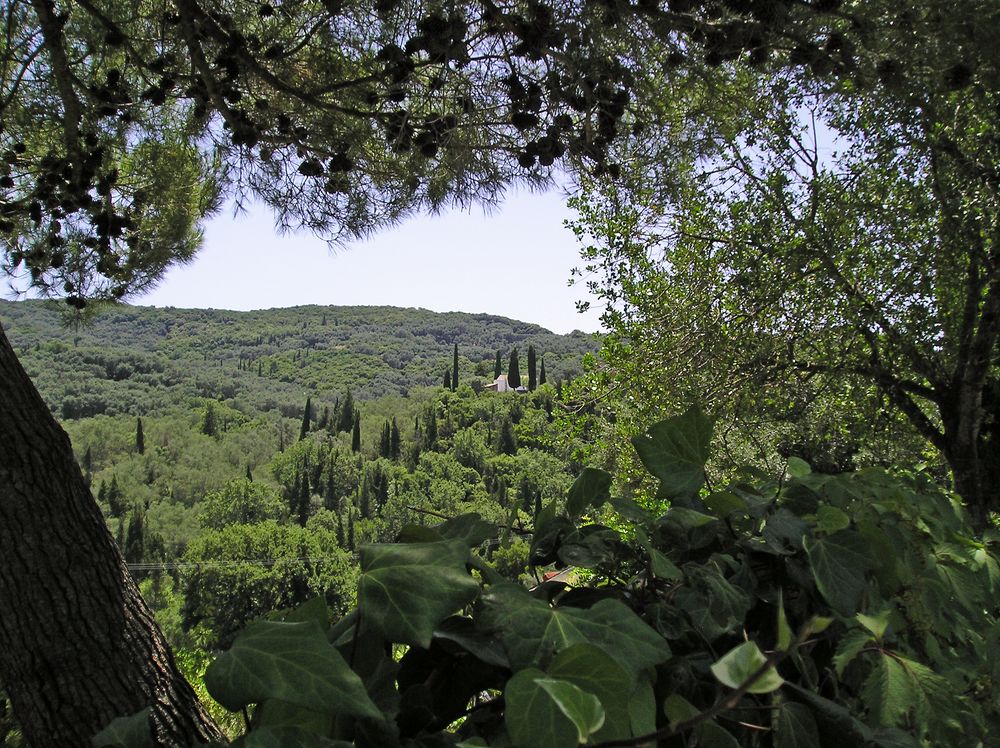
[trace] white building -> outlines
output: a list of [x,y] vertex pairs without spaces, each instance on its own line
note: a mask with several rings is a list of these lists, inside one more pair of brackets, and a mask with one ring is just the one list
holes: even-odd
[[500,374],[492,384],[487,385],[485,389],[498,392],[506,392],[514,390],[508,383],[506,374]]

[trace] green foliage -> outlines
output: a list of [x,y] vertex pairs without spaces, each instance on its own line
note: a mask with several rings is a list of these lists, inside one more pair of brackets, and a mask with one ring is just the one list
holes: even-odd
[[288,509],[278,492],[272,488],[243,478],[228,482],[221,490],[208,493],[199,505],[199,519],[203,527],[215,530],[222,530],[226,527],[235,524],[250,525],[270,520],[282,521],[288,517]]
[[190,629],[202,645],[211,647],[231,642],[235,634],[249,622],[271,611],[294,606],[316,595],[321,595],[334,610],[344,612],[353,603],[356,575],[349,553],[340,547],[334,530],[292,525],[280,525],[272,519],[254,524],[237,524],[205,532],[190,544],[184,558],[187,565],[183,578],[185,597],[182,611],[184,627]]
[[97,748],[116,748],[120,746],[126,746],[130,748],[151,748],[153,744],[149,721],[151,708],[148,707],[130,716],[116,718],[103,730],[92,738],[92,747]]
[[[595,335],[555,335],[538,326],[496,316],[380,307],[303,307],[250,312],[167,309],[115,305],[78,328],[64,325],[60,304],[32,300],[15,302],[0,300],[0,322],[34,383],[51,409],[65,421],[103,415],[141,415],[146,428],[149,417],[188,407],[194,397],[214,400],[217,416],[223,403],[252,414],[263,413],[296,419],[293,436],[300,433],[303,400],[311,396],[315,414],[329,408],[327,429],[351,433],[356,402],[417,393],[419,389],[442,384],[441,362],[453,356],[455,340],[462,348],[462,361],[492,359],[498,348],[529,341],[549,358],[549,374],[564,375],[577,368],[582,355],[599,347]],[[337,323],[322,326],[324,313]],[[342,408],[332,409],[339,395]]]
[[[750,470],[719,491],[687,490],[687,506],[675,505],[659,517],[629,499],[609,497],[611,477],[602,471],[586,470],[567,492],[565,504],[551,503],[535,516],[529,557],[534,564],[578,567],[565,581],[547,581],[532,589],[505,580],[477,549],[505,530],[470,513],[437,525],[403,527],[396,544],[362,546],[358,607],[328,630],[324,610],[312,603],[291,616],[309,623],[257,623],[238,635],[207,686],[231,708],[257,704],[248,734],[269,733],[279,703],[287,726],[324,739],[395,745],[597,746],[609,741],[670,744],[692,738],[701,746],[823,746],[831,734],[840,742],[899,746],[992,744],[1000,727],[993,684],[1000,673],[996,600],[999,567],[989,539],[977,540],[958,502],[919,473],[894,476],[876,469],[838,475],[815,474],[799,467],[782,483]],[[708,426],[696,410],[649,428],[643,459],[670,485],[691,486]],[[771,714],[764,731],[741,715]],[[349,698],[325,682],[352,683]]]
[[214,661],[205,674],[205,683],[215,698],[225,707],[237,711],[251,704],[260,704],[272,700],[294,705],[308,710],[357,717],[378,717],[381,713],[370,699],[359,676],[351,670],[338,651],[329,645],[325,633],[326,623],[325,616],[322,625],[313,619],[297,622],[259,621],[246,628],[235,641],[230,649]]

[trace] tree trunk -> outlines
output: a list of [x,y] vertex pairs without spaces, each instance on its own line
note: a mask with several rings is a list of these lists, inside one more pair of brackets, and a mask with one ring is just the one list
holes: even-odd
[[1000,474],[999,466],[990,464],[997,456],[997,446],[989,431],[982,428],[984,417],[982,392],[975,398],[955,397],[956,406],[941,410],[945,442],[944,455],[951,469],[955,491],[962,497],[971,516],[974,527],[980,531],[988,527],[989,512],[1000,510],[1000,494],[994,481]]
[[116,717],[129,715],[151,705],[153,734],[159,745],[186,746],[223,737],[178,670],[163,636],[130,575],[75,460],[68,436],[58,425],[18,361],[0,327],[0,615],[0,677],[27,740],[33,748],[90,746],[90,738]]

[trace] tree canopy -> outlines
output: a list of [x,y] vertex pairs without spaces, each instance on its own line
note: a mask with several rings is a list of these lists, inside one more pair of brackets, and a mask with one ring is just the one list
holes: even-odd
[[[509,182],[541,182],[561,157],[614,176],[620,168],[608,149],[656,119],[656,94],[672,87],[677,71],[732,62],[777,65],[850,82],[861,89],[936,79],[963,86],[973,78],[995,78],[990,41],[978,30],[990,27],[991,5],[972,3],[959,15],[932,1],[915,10],[875,2],[843,7],[835,0],[807,4],[783,0],[742,3],[511,2],[458,5],[448,10],[417,1],[260,3],[182,1],[170,6],[102,0],[68,3],[34,0],[5,6],[6,34],[0,48],[2,149],[0,216],[6,267],[21,283],[66,297],[77,307],[87,298],[120,298],[152,284],[170,262],[189,260],[198,243],[198,221],[218,206],[219,195],[259,199],[274,208],[281,228],[303,227],[329,237],[364,234],[415,211],[474,200],[495,200]],[[955,18],[976,19],[968,28]]]
[[[1000,403],[1000,254],[996,228],[1000,214],[1000,137],[995,116],[997,89],[992,67],[967,66],[971,50],[961,47],[933,52],[939,76],[932,77],[928,59],[885,60],[879,71],[883,84],[874,88],[811,68],[811,74],[727,67],[680,76],[661,106],[668,127],[630,152],[629,178],[619,183],[592,181],[576,204],[590,270],[598,272],[592,286],[609,304],[605,322],[615,333],[605,353],[634,376],[645,370],[646,384],[678,402],[695,399],[742,416],[750,429],[769,406],[771,420],[793,420],[805,402],[841,400],[832,410],[851,431],[900,430],[903,423],[943,454],[961,492],[984,525],[1000,459],[997,413]],[[932,33],[923,23],[939,11],[932,3],[907,8],[905,25],[915,33]],[[943,44],[958,29],[944,21],[929,38]],[[888,29],[878,36],[887,51],[901,41]],[[634,388],[625,396],[640,404],[647,395]],[[647,416],[661,394],[645,402]]]

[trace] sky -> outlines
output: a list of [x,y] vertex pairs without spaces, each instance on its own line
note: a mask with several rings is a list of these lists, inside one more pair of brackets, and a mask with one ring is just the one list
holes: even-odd
[[395,227],[332,251],[324,241],[307,233],[277,235],[270,210],[259,205],[236,217],[229,208],[206,225],[204,245],[192,263],[170,269],[156,289],[131,301],[139,305],[246,310],[304,305],[383,305],[494,314],[538,324],[560,334],[577,329],[589,332],[600,330],[598,303],[584,315],[577,312],[575,302],[588,297],[584,285],[567,286],[571,269],[580,265],[578,241],[562,222],[571,215],[560,191],[541,192],[512,191],[503,204],[487,213],[481,208],[415,217]]

